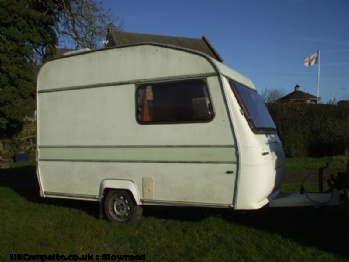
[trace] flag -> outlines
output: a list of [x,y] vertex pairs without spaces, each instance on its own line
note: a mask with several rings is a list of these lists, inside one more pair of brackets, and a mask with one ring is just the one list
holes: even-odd
[[304,65],[308,67],[318,63],[319,53],[320,52],[316,52],[316,53],[308,57],[304,60]]

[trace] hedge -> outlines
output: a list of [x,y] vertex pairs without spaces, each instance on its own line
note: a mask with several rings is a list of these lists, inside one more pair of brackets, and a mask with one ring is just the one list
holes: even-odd
[[316,157],[340,155],[348,153],[349,143],[349,106],[342,106],[323,104],[314,105],[312,104],[288,103],[269,103],[267,107],[278,129],[278,133],[283,144],[285,152],[287,157]]

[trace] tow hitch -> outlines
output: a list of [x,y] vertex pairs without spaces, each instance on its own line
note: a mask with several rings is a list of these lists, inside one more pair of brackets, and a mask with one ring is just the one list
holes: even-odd
[[344,203],[347,212],[349,212],[349,157],[348,159],[346,172],[338,172],[336,177],[335,178],[332,174],[329,180],[327,182],[329,187],[333,189],[332,190],[336,189],[337,190],[342,190],[341,199]]
[[329,180],[327,181],[328,189],[324,191],[324,186],[323,171],[328,167],[328,163],[323,167],[319,168],[318,173],[318,191],[312,192],[305,190],[304,184],[307,179],[309,175],[304,178],[299,192],[292,193],[280,194],[275,198],[270,201],[269,206],[272,207],[284,207],[307,206],[315,206],[336,205],[340,205],[341,201],[343,201],[346,209],[349,213],[349,185],[348,181],[349,175],[349,157],[348,159],[347,168],[346,172],[338,172],[336,176],[331,175]]

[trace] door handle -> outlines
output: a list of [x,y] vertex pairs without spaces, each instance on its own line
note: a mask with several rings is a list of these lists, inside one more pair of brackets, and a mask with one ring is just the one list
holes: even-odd
[[269,154],[269,152],[264,152],[263,151],[262,156],[265,156]]
[[226,174],[233,174],[235,172],[233,171],[226,171]]

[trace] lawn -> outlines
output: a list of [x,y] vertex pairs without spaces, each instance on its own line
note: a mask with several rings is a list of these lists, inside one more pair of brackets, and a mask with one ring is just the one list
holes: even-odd
[[[0,261],[9,261],[12,254],[50,255],[57,254],[66,256],[75,255],[96,261],[104,258],[117,259],[116,255],[141,255],[148,261],[315,261],[349,261],[349,252],[347,245],[349,230],[349,216],[343,207],[308,208],[264,208],[243,213],[227,209],[193,208],[146,208],[140,223],[133,225],[111,223],[98,218],[98,203],[71,200],[43,199],[39,197],[34,166],[23,166],[9,169],[0,169]],[[285,185],[285,190],[293,190],[294,185]]]
[[321,167],[325,167],[327,162],[328,164],[328,169],[331,170],[337,170],[337,169],[345,171],[347,162],[348,161],[348,157],[344,156],[335,156],[337,157],[332,157],[312,158],[308,157],[300,158],[290,158],[286,159],[286,168],[289,169],[312,169],[316,170]]

